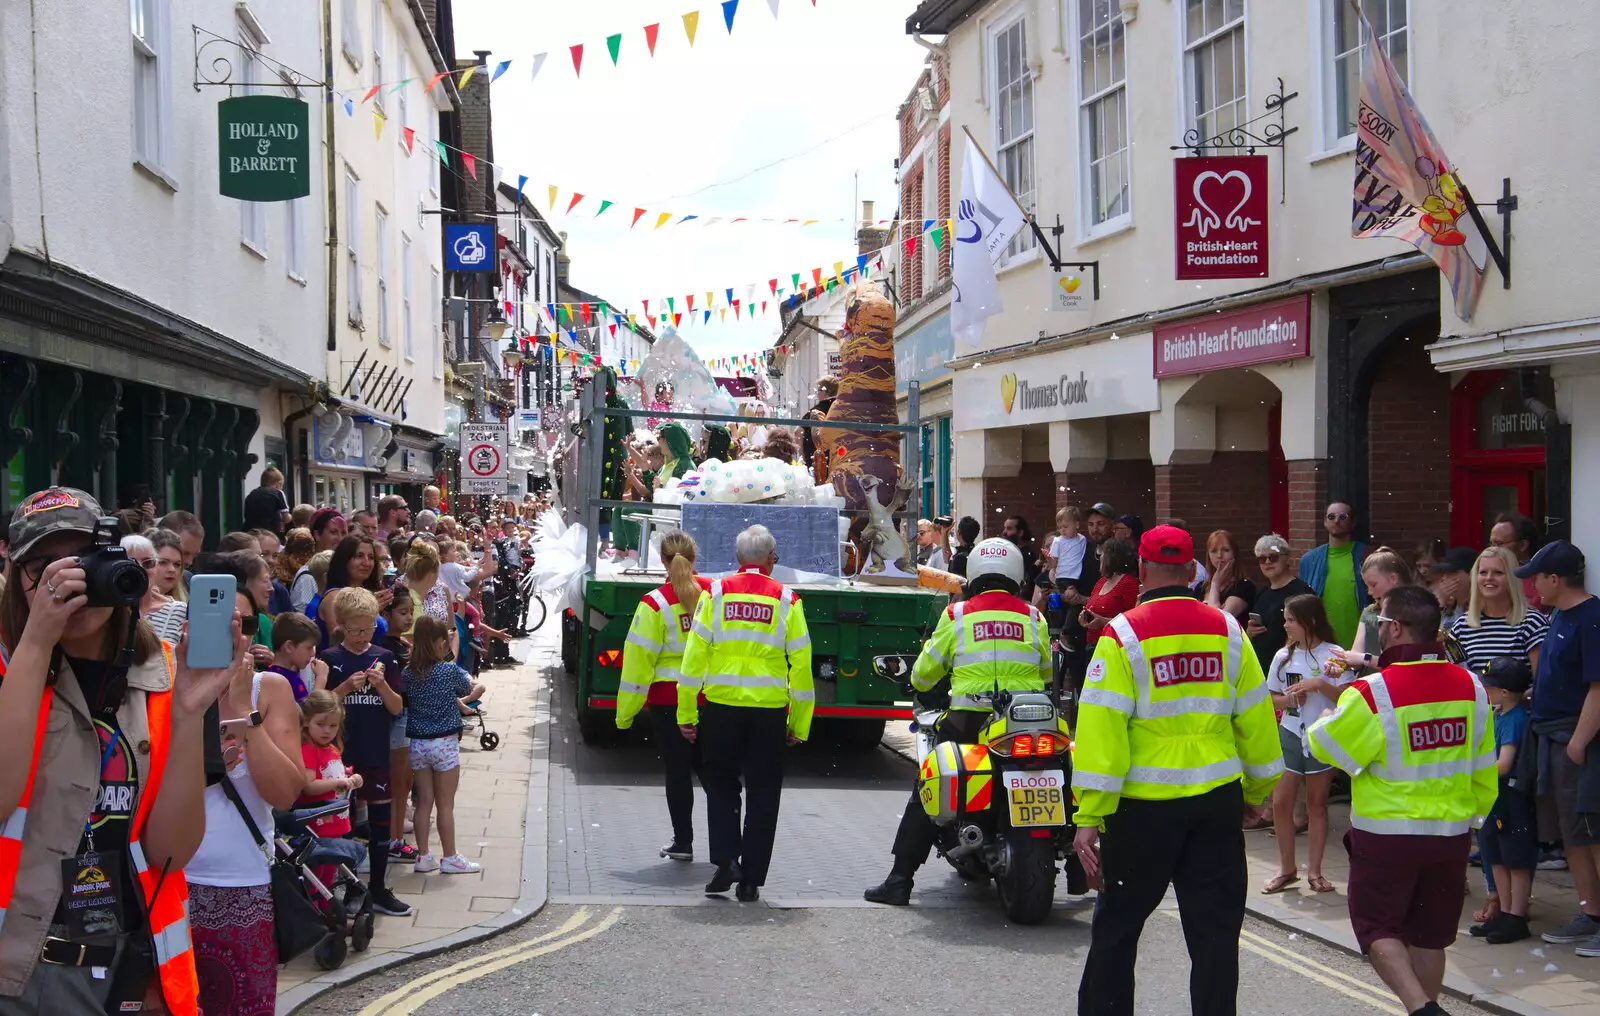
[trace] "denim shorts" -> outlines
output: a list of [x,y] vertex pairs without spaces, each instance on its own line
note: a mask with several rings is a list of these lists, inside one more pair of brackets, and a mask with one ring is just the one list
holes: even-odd
[[446,772],[460,767],[459,740],[457,733],[439,737],[414,739],[410,741],[409,750],[410,767],[414,771],[430,770],[436,772]]
[[390,735],[389,746],[391,751],[406,748],[411,744],[407,734],[407,710],[404,709],[394,717]]
[[1305,776],[1328,772],[1332,767],[1321,762],[1305,750],[1302,736],[1291,732],[1280,725],[1278,729],[1280,744],[1286,771],[1298,775]]

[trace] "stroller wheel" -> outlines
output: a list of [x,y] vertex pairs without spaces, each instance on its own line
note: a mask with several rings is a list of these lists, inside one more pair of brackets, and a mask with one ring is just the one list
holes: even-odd
[[500,743],[500,739],[497,733],[485,731],[480,737],[480,744],[483,749],[488,751],[492,751],[496,749]]
[[336,969],[344,963],[348,953],[348,946],[343,936],[337,933],[326,936],[314,949],[314,960],[319,968],[326,970]]
[[374,930],[375,915],[371,911],[367,911],[355,920],[350,935],[350,948],[357,953],[364,952],[368,947],[372,938]]

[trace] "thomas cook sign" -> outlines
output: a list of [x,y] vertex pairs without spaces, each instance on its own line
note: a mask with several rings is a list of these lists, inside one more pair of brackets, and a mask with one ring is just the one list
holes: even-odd
[[303,101],[289,97],[260,95],[230,98],[219,102],[220,193],[226,197],[259,202],[285,201],[310,194],[309,106]]

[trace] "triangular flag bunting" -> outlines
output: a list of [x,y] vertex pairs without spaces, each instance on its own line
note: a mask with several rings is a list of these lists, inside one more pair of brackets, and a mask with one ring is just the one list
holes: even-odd
[[692,313],[694,308],[694,298],[693,294],[688,294],[686,297],[686,302],[687,310]]
[[768,301],[761,301],[761,310],[762,314],[765,314],[767,310]]
[[617,327],[615,324],[611,324],[608,326],[611,337],[615,338]]
[[654,316],[647,316],[651,328],[655,329],[657,325],[657,318]]
[[698,27],[699,14],[698,10],[684,14],[682,18],[690,46],[693,47]]
[[715,306],[714,294],[708,291],[706,295],[706,307],[711,308]]
[[741,305],[739,300],[735,300],[731,302],[736,314],[736,319],[740,318],[740,309]]
[[548,56],[548,53],[538,53],[533,58],[533,65],[531,73],[530,80],[533,80],[537,78]]
[[435,151],[440,164],[448,167],[449,163],[447,147],[444,142],[436,140],[434,143]]
[[669,307],[669,312],[675,312],[675,297],[668,297],[667,300]]
[[700,218],[699,216],[690,214],[685,216],[679,220],[678,224],[682,224],[689,221]]
[[613,202],[606,200],[602,200],[600,209],[596,214],[597,219],[601,215],[613,205]]
[[575,75],[581,76],[581,67],[583,56],[583,44],[578,44],[570,47],[571,55],[575,70]]
[[464,89],[469,81],[474,75],[479,66],[476,65],[469,67],[463,72],[459,81],[458,88]]
[[524,188],[529,178],[525,175],[519,175],[516,200],[520,204],[522,200]]
[[814,268],[812,274],[815,286],[820,287],[822,280],[822,268]]
[[779,10],[780,0],[768,0],[772,13],[775,19],[779,16]]
[[424,90],[426,92],[430,91],[440,80],[446,76],[449,72],[439,72],[430,79]]
[[729,306],[733,303],[733,289],[729,287],[726,291],[726,300]]
[[348,116],[353,116],[354,108],[354,101],[346,97],[345,104],[345,108]]
[[637,225],[637,223],[642,216],[646,214],[646,209],[636,207],[634,210],[632,221],[630,228]]
[[621,41],[623,37],[621,32],[607,37],[606,42],[609,53],[613,61],[614,67],[618,64]]
[[737,11],[739,0],[724,0],[721,4],[727,27],[728,32],[731,34],[735,17]]
[[913,235],[906,238],[906,249],[907,256],[912,256],[916,254],[917,237]]
[[869,258],[868,255],[860,255],[857,259],[857,268],[858,272],[864,275],[866,271],[867,263]]
[[642,300],[644,311],[648,317],[649,312],[648,309],[649,300]]
[[505,60],[498,63],[490,79],[491,84],[507,71],[512,62],[511,60]]
[[367,92],[361,101],[364,104],[372,99],[378,92],[382,86],[379,84],[374,84]]
[[412,154],[414,150],[415,130],[410,127],[403,127],[403,141],[407,150],[408,154]]
[[664,212],[659,215],[655,228],[658,229],[668,221],[670,220],[672,212]]
[[575,192],[568,208],[567,213],[570,214],[583,199],[585,195]]
[[800,273],[794,273],[792,276],[792,287],[798,292],[800,285],[800,281],[801,277]]
[[944,227],[941,226],[932,230],[931,239],[937,251],[942,251],[944,240]]
[[704,319],[703,324],[708,324],[712,312],[708,309],[703,311],[704,315]]
[[386,118],[383,114],[375,109],[373,113],[375,132],[375,136],[381,138],[382,133]]
[[673,322],[675,327],[681,324],[682,314],[680,313],[675,313],[671,316],[673,317]]
[[476,156],[462,151],[461,156],[462,163],[471,177],[475,180],[477,179],[476,164]]
[[776,296],[777,290],[777,284],[778,280],[776,278],[769,280],[769,286],[773,295]]
[[644,27],[644,31],[647,41],[648,48],[651,56],[653,57],[658,37],[660,25],[656,23]]
[[549,202],[549,209],[553,211],[554,204],[555,204],[559,188],[555,185],[550,185],[548,188]]
[[837,280],[842,281],[843,261],[834,263],[834,278]]
[[591,323],[591,304],[585,303],[581,305],[584,323],[587,328]]
[[728,309],[725,307],[719,309],[720,319],[721,321],[725,322],[726,310]]

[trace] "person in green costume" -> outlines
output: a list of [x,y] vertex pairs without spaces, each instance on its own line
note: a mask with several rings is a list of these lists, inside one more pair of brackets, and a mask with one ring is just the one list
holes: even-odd
[[729,461],[732,455],[732,439],[728,428],[720,424],[708,424],[705,442],[705,458],[717,460],[723,462]]
[[680,478],[695,468],[695,463],[692,459],[693,443],[687,430],[680,424],[674,421],[666,423],[659,432],[663,459],[663,465],[656,477],[656,486],[663,486],[668,478]]

